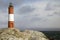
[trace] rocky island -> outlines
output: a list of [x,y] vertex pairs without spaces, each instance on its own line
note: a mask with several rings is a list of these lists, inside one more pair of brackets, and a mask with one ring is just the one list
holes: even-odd
[[50,40],[41,32],[30,30],[26,30],[22,32],[17,29],[13,28],[12,29],[10,28],[2,28],[4,29],[0,29],[0,40]]

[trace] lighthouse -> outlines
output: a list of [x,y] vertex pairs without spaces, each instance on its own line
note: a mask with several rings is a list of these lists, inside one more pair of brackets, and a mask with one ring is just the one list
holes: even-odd
[[12,4],[13,3],[10,3],[8,9],[8,28],[14,28],[14,8]]

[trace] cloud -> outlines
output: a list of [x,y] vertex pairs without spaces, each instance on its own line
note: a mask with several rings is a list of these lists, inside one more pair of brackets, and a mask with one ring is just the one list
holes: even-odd
[[[44,10],[46,5],[44,2],[41,2],[41,3],[38,2],[38,3],[33,3],[33,4],[30,4],[30,6],[27,6],[28,4],[25,4],[25,6],[22,6],[20,8],[23,8],[24,9],[24,11],[22,10],[22,12],[20,10],[18,11],[19,13],[18,14],[19,14],[17,18],[18,20],[15,21],[18,21],[16,22],[16,26],[22,28],[22,29],[30,29],[30,28],[33,28],[34,29],[34,28],[40,28],[41,22],[43,22],[44,21],[45,22],[48,19],[45,16],[47,15]],[[26,11],[27,7],[29,11]],[[34,9],[34,10],[31,10],[31,9]],[[24,28],[22,28],[23,26]],[[23,7],[25,7],[23,8]],[[27,12],[25,13],[25,12]],[[28,13],[26,14],[26,13]],[[19,15],[21,15],[19,16]],[[43,5],[42,4],[43,4]],[[31,6],[32,5],[32,6]],[[42,6],[41,6],[42,5]],[[25,8],[25,9],[24,8]],[[25,11],[25,12],[24,12]],[[44,12],[43,11],[44,11]],[[23,13],[22,12],[23,12]],[[41,14],[42,13],[42,14]],[[23,15],[22,15],[23,14]]]
[[[29,5],[33,5],[31,6],[35,8],[34,12],[32,9],[32,12],[28,14],[22,16],[22,19],[20,20],[22,24],[21,24],[22,27],[25,26],[25,28],[30,28],[28,29],[33,28],[33,29],[38,28],[57,28],[56,25],[57,27],[58,25],[58,29],[60,25],[56,23],[60,23],[59,21],[60,17],[55,15],[54,14],[55,11],[57,10],[57,11],[60,10],[59,8],[58,10],[58,7],[59,5],[55,2],[56,3],[52,2],[54,3],[42,2],[38,3],[40,2],[34,2],[36,3],[32,3]],[[50,9],[52,10],[48,9],[50,10],[45,10],[45,8],[52,8]],[[48,7],[47,6],[48,3]],[[27,5],[27,4],[26,3],[26,5]],[[28,11],[27,10],[27,12],[28,12]],[[23,16],[24,16],[24,17],[23,18]],[[55,20],[55,21],[54,22],[54,20]],[[58,20],[58,21],[57,22],[57,20]],[[22,22],[23,22],[24,23],[22,23]]]
[[60,9],[60,2],[49,2],[47,5],[45,10],[48,10],[46,11],[51,10],[56,10]]
[[60,16],[60,12],[54,12],[54,15],[56,15]]
[[23,4],[24,0],[0,0],[0,9],[7,9],[10,2],[12,2],[15,7],[17,6],[17,7]]
[[24,6],[18,10],[20,14],[28,14],[34,11],[36,9],[30,6]]

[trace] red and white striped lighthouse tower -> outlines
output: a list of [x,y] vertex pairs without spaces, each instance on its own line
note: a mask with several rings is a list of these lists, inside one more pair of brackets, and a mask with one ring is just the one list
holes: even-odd
[[8,9],[8,28],[14,28],[14,8],[12,4],[13,3],[10,3]]

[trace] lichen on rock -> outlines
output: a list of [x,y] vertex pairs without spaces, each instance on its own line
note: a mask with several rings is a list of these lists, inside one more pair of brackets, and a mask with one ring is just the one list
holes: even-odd
[[41,32],[30,30],[25,30],[24,32],[18,31],[20,30],[13,28],[12,29],[8,28],[4,29],[6,28],[2,29],[0,29],[0,40],[50,40]]

